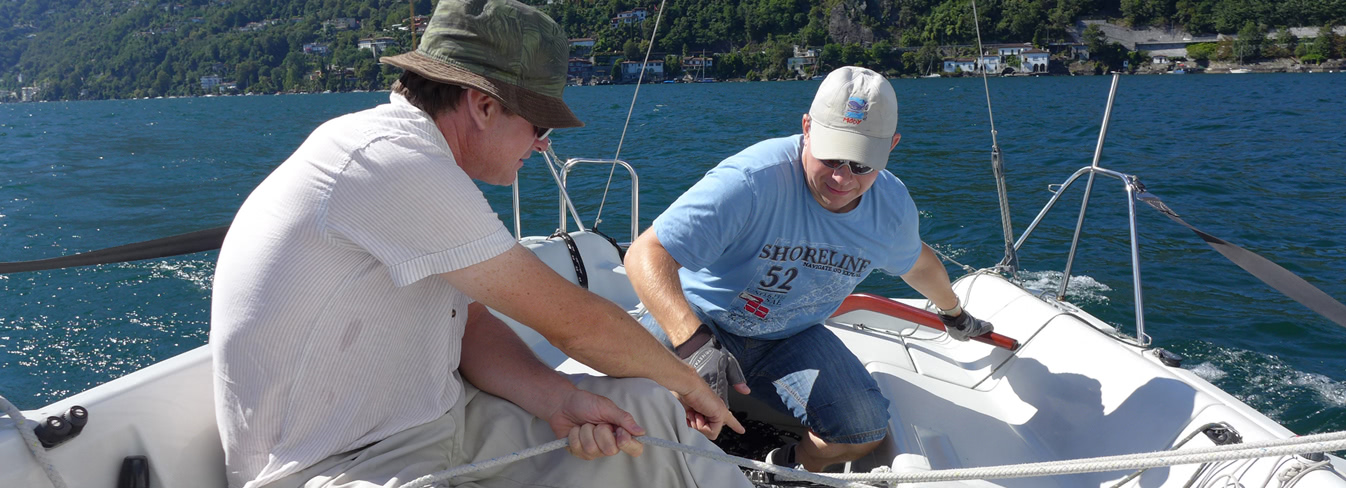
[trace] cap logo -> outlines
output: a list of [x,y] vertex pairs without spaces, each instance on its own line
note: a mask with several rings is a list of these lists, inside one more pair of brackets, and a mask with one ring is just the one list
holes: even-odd
[[847,123],[854,124],[859,124],[865,120],[869,106],[867,100],[857,97],[849,97],[846,104],[846,110],[842,120]]

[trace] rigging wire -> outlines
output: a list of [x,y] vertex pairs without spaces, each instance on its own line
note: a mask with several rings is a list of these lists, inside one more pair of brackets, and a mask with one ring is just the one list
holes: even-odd
[[[1008,203],[1002,155],[997,138],[998,133],[995,127],[986,67],[983,63],[981,70],[987,105],[992,141],[992,167],[996,182],[1003,231],[1005,243],[1005,254],[1001,262],[995,268],[1009,272],[1012,281],[1019,283],[1017,253],[1013,245],[1014,239]],[[982,41],[979,24],[979,16],[976,5],[976,0],[971,0],[974,17],[974,22],[977,38],[979,64],[984,61],[985,53]]]
[[938,257],[961,268],[965,273],[970,274],[975,272],[978,270],[971,266],[959,262],[949,255],[932,246],[929,247],[935,252]]
[[629,126],[639,91],[654,44],[667,0],[661,0],[645,57],[642,63],[636,86],[628,112],[610,170],[599,207],[592,227],[596,229],[601,222],[601,216],[615,171],[620,154]]

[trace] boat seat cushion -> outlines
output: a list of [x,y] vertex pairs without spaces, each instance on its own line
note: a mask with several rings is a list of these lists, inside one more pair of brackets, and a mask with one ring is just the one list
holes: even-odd
[[[588,278],[588,289],[593,292],[615,303],[624,310],[633,310],[640,302],[629,282],[617,248],[603,236],[588,232],[574,232],[571,236],[582,258]],[[578,284],[575,268],[567,245],[562,238],[526,237],[519,242],[565,279]],[[502,314],[492,311],[518,334],[548,366],[555,368],[568,358],[565,354],[553,346],[539,333]]]

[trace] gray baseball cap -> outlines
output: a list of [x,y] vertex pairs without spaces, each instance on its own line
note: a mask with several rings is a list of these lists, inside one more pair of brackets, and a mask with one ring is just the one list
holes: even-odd
[[898,119],[898,106],[894,90],[888,80],[874,71],[864,68],[848,66],[832,71],[821,84],[809,109],[810,125],[810,150],[815,158],[853,161],[881,170],[886,168]]

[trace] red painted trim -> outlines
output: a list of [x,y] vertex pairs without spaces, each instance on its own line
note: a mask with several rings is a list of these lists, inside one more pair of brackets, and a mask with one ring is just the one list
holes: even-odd
[[[858,310],[864,310],[878,313],[942,331],[947,330],[937,314],[876,295],[864,293],[857,293],[849,295],[837,310],[833,313],[832,317]],[[991,333],[973,337],[974,340],[1013,351],[1018,350],[1019,344],[1017,340],[991,331]]]

